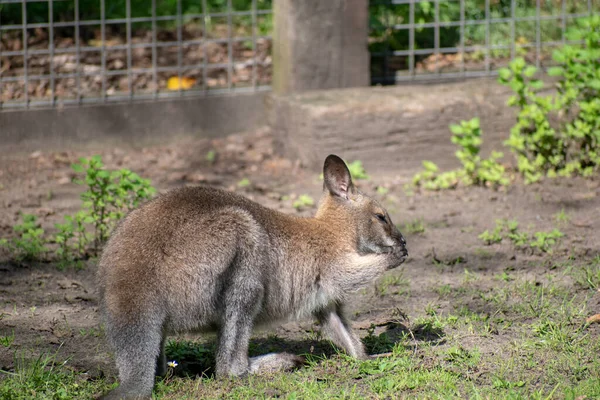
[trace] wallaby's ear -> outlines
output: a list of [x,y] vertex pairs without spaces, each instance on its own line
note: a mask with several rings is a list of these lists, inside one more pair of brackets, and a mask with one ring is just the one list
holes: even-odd
[[327,157],[324,163],[323,173],[324,179],[324,188],[327,188],[332,195],[347,199],[349,194],[354,191],[351,175],[344,161],[339,157],[332,154]]

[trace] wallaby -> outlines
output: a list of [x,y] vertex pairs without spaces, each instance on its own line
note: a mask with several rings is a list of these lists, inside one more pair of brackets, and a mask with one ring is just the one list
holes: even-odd
[[315,216],[311,218],[293,216],[269,209],[240,195],[211,187],[188,187],[175,189],[157,197],[130,213],[114,230],[101,255],[98,272],[101,303],[106,325],[106,335],[115,352],[120,386],[106,395],[106,399],[151,398],[155,375],[167,372],[164,346],[166,334],[189,331],[216,331],[218,335],[216,362],[216,376],[239,376],[269,370],[291,369],[303,360],[288,353],[274,353],[252,358],[248,358],[248,346],[253,327],[293,317],[315,316],[320,323],[324,334],[352,357],[367,358],[363,345],[344,315],[344,304],[349,293],[365,287],[385,271],[401,264],[408,256],[405,240],[381,204],[356,189],[344,160],[329,154],[324,163],[324,190]]

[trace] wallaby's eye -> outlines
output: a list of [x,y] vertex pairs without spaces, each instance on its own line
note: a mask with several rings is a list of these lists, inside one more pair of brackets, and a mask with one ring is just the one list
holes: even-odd
[[386,219],[385,215],[381,214],[377,213],[379,214],[375,214],[375,215],[378,219],[379,220],[384,223],[388,222],[386,220]]

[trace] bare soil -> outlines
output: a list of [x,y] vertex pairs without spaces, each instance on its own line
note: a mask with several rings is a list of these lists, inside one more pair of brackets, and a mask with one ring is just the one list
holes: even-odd
[[[370,159],[361,159],[371,179],[356,182],[362,190],[383,200],[395,223],[403,226],[419,219],[423,221],[424,233],[405,231],[410,257],[402,267],[385,275],[406,279],[407,283],[383,291],[381,281],[355,296],[350,308],[355,325],[364,337],[372,324],[381,332],[393,321],[407,323],[400,315],[413,319],[425,315],[425,309],[434,303],[442,313],[465,307],[479,313],[493,313],[487,302],[469,292],[458,292],[451,296],[441,296],[439,288],[444,285],[459,287],[465,279],[465,270],[482,278],[473,283],[482,292],[493,293],[499,276],[504,272],[526,277],[533,282],[542,282],[559,261],[585,262],[600,254],[600,179],[556,179],[528,186],[517,183],[502,191],[479,188],[465,188],[452,191],[406,194],[403,187],[416,171],[370,170]],[[47,232],[53,232],[53,224],[79,209],[82,188],[70,182],[74,175],[69,165],[79,157],[100,154],[108,168],[128,168],[149,179],[160,191],[183,185],[208,184],[239,192],[267,206],[287,212],[312,215],[314,208],[294,210],[292,200],[301,193],[319,198],[322,185],[317,175],[274,153],[272,135],[268,128],[257,131],[213,140],[190,140],[162,146],[131,148],[103,148],[74,152],[48,153],[40,151],[25,155],[2,154],[0,161],[0,237],[10,237],[21,212],[37,215]],[[15,334],[11,348],[0,347],[0,369],[11,371],[20,353],[57,353],[60,360],[70,358],[69,366],[92,376],[115,376],[113,361],[104,340],[99,314],[94,276],[96,269],[94,260],[86,261],[84,269],[58,270],[56,262],[16,263],[6,249],[0,248],[0,336]],[[529,250],[519,250],[507,242],[486,247],[477,236],[486,229],[492,229],[497,218],[517,219],[525,231],[549,231],[558,224],[553,216],[562,210],[571,218],[558,226],[565,235],[550,255]],[[257,352],[270,334],[286,339],[280,345],[305,353],[316,352],[312,320],[286,323],[271,330],[257,333]],[[501,343],[509,342],[517,331],[505,330],[492,337],[465,337],[465,341],[476,342],[482,353],[494,353]],[[600,313],[600,292],[589,299],[589,309]],[[215,150],[216,158],[212,163],[205,158],[209,150]],[[242,188],[236,183],[245,178],[251,182]],[[592,326],[590,335],[600,334],[597,326]],[[567,274],[555,279],[572,280]],[[436,338],[443,345],[443,336]]]

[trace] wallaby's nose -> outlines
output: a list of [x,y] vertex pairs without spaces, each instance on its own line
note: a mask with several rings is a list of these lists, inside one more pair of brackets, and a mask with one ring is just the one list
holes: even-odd
[[405,258],[408,257],[408,252],[406,247],[407,243],[404,237],[400,231],[400,230],[396,228],[394,235],[395,238],[399,243],[401,248],[399,252],[400,256]]
[[406,247],[406,241],[402,234],[400,232],[400,241],[404,247],[405,245]]
[[408,257],[408,252],[406,246],[406,241],[403,235],[399,232],[399,238],[402,248],[402,256],[404,257]]

